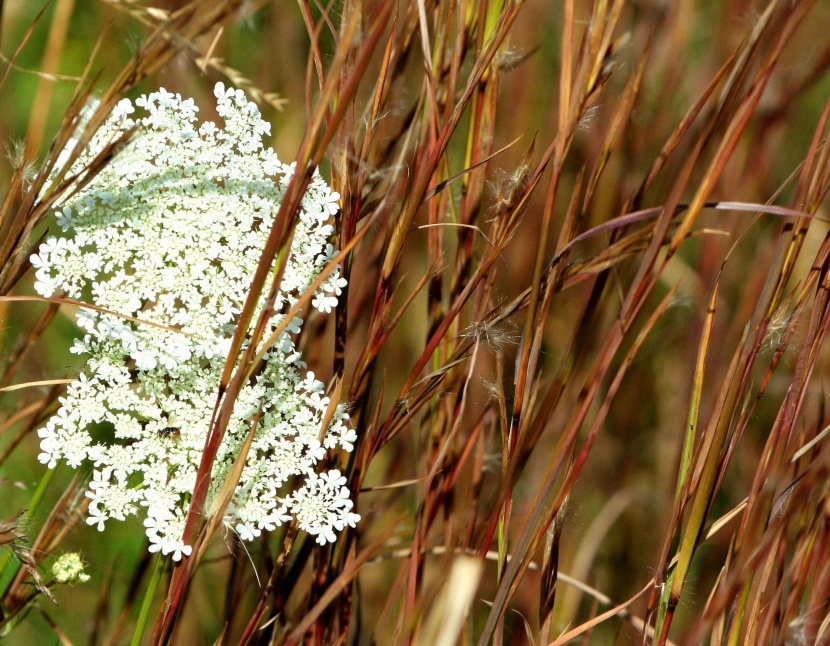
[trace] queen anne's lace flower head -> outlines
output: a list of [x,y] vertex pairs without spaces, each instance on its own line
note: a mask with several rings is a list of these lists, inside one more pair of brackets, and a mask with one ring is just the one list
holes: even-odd
[[[195,104],[163,89],[134,101],[122,100],[71,170],[78,173],[107,143],[137,125],[133,140],[92,181],[61,205],[57,222],[68,237],[49,237],[32,257],[37,291],[47,297],[59,291],[124,316],[81,310],[76,318],[83,333],[71,351],[88,357],[84,372],[70,385],[58,411],[38,433],[41,439],[40,461],[52,469],[60,460],[75,468],[90,460],[93,466],[88,523],[102,530],[110,519],[123,520],[144,508],[150,548],[178,559],[192,549],[182,541],[183,526],[231,338],[274,217],[293,169],[261,143],[270,128],[243,93],[217,84],[214,92],[224,129],[208,121],[197,126]],[[317,473],[316,468],[330,448],[351,451],[356,437],[341,406],[321,438],[321,426],[329,403],[320,381],[306,371],[292,340],[303,321],[295,318],[267,355],[266,368],[242,390],[215,462],[210,495],[215,496],[257,416],[257,430],[226,520],[247,541],[293,518],[321,544],[335,540],[335,532],[359,521],[340,472]],[[333,230],[328,221],[339,199],[317,175],[305,195],[275,309],[283,313],[301,296],[336,252],[328,242]],[[335,270],[314,294],[312,305],[324,313],[334,308],[346,281]],[[295,492],[284,491],[288,478],[297,478]],[[269,323],[272,332],[282,319],[278,314]],[[157,324],[135,323],[124,315]],[[138,106],[147,116],[132,117]]]
[[85,566],[79,553],[73,552],[63,554],[57,559],[52,567],[52,572],[55,582],[61,584],[68,584],[72,587],[78,583],[86,583],[91,577],[84,572]]

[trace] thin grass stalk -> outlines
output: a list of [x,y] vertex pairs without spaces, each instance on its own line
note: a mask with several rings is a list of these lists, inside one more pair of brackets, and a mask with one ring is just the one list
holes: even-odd
[[147,584],[131,641],[130,642],[131,646],[140,646],[145,631],[147,626],[151,611],[160,582],[168,560],[165,556],[157,553],[151,576]]
[[[558,444],[558,449],[548,469],[545,481],[539,489],[534,502],[530,519],[526,524],[513,551],[514,558],[509,565],[504,579],[500,585],[490,613],[478,643],[483,646],[503,613],[507,602],[515,589],[516,583],[523,569],[527,567],[528,556],[539,541],[540,534],[550,523],[557,510],[553,503],[553,488],[558,477],[560,468],[569,452],[578,431],[587,417],[590,408],[598,392],[601,378],[607,371],[611,362],[628,330],[625,321],[633,320],[633,311],[626,316],[622,315],[615,322],[608,334],[598,359],[580,395],[580,399],[569,419]],[[634,306],[639,309],[645,301],[642,297]]]
[[[719,469],[721,450],[726,442],[730,419],[728,415],[723,415],[714,418],[705,432],[705,449],[698,455],[697,468],[701,469],[699,480],[689,488],[693,496],[688,518],[682,534],[678,554],[679,559],[663,588],[655,624],[655,630],[659,640],[665,641],[674,611],[679,601],[679,597],[712,500],[714,483]],[[737,400],[740,382],[734,378],[746,364],[745,357],[736,353],[727,375],[718,408],[724,411],[732,411]],[[742,338],[741,346],[746,341]]]
[[44,59],[41,65],[41,70],[44,74],[39,78],[37,91],[33,105],[33,110],[27,133],[27,146],[30,152],[37,151],[42,140],[52,96],[53,79],[47,79],[46,75],[52,75],[57,72],[60,59],[74,7],[76,0],[59,0],[56,5],[51,24]]
[[[698,494],[709,487],[709,482],[708,478],[713,476],[714,472],[709,465],[715,463],[712,461],[707,461],[707,466],[704,467],[704,475],[700,482],[701,489],[698,490]],[[736,623],[733,623],[730,631],[730,635],[729,639],[733,642],[737,639],[738,632],[736,632],[740,627],[740,620]],[[751,494],[750,499],[750,503],[747,507],[748,510],[755,509],[757,508],[757,504],[753,504],[753,495]],[[744,604],[746,602],[746,596],[749,589],[745,589],[742,596]],[[759,467],[759,472],[768,473],[765,467]],[[696,504],[699,505],[699,501],[703,498],[696,498]],[[681,561],[681,567],[687,567],[682,560]],[[776,437],[776,433],[772,433],[771,438]],[[688,548],[688,543],[684,544],[684,548]],[[746,523],[747,519],[745,515],[744,523]],[[717,448],[718,444],[716,441],[715,448]],[[681,549],[681,554],[683,554],[684,549]],[[740,537],[739,541],[738,545],[740,545]],[[709,476],[706,475],[708,472]],[[687,534],[688,539],[689,534]]]
[[[10,417],[4,420],[2,425],[0,425],[0,435],[6,432],[14,426],[29,417],[29,422],[10,440],[0,455],[0,468],[7,461],[14,451],[23,440],[28,435],[34,430],[34,426],[45,416],[46,408],[49,402],[54,400],[54,391],[51,396],[46,397],[44,401],[37,402],[23,408]],[[50,409],[49,413],[54,412]]]
[[441,130],[440,136],[426,164],[416,170],[416,177],[401,214],[396,224],[386,255],[376,298],[376,303],[382,303],[388,299],[391,276],[398,261],[405,238],[437,165],[444,153],[451,137],[473,93],[516,17],[520,2],[501,15],[497,28],[477,59],[463,92],[456,104],[450,117]]
[[[812,1],[798,3],[792,11],[787,13],[787,20],[778,33],[774,45],[766,55],[748,91],[742,100],[729,124],[713,161],[707,170],[704,180],[693,198],[690,208],[670,242],[672,251],[676,250],[690,230],[714,186],[715,180],[721,176],[726,163],[734,150],[740,135],[746,127],[748,120],[755,110],[775,66],[784,48],[792,34],[811,6]],[[768,6],[770,11],[777,4],[777,0],[773,0]],[[764,17],[759,22],[765,29]]]

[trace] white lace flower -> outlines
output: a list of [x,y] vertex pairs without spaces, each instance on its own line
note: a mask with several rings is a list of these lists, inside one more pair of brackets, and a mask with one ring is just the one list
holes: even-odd
[[86,519],[86,523],[90,525],[97,525],[98,531],[104,531],[105,523],[109,516],[96,505],[91,505],[88,511],[89,515]]
[[261,535],[261,530],[255,527],[251,527],[249,524],[238,523],[235,528],[237,533],[241,539],[246,541],[250,541],[257,537]]
[[[87,358],[83,374],[69,387],[58,411],[38,433],[42,441],[39,461],[53,469],[61,460],[74,467],[93,462],[88,523],[102,530],[108,520],[122,520],[143,510],[150,550],[180,559],[192,550],[181,541],[185,518],[231,339],[293,166],[283,164],[261,139],[271,129],[243,93],[219,83],[214,92],[224,128],[210,122],[197,125],[195,104],[162,89],[134,101],[121,101],[70,171],[79,173],[105,145],[135,126],[136,133],[114,160],[59,207],[56,223],[66,237],[50,236],[31,258],[36,274],[35,289],[46,297],[61,290],[121,316],[82,308],[77,316],[82,335],[70,350]],[[307,372],[293,341],[304,321],[295,317],[268,353],[265,368],[240,393],[213,469],[210,497],[216,497],[257,416],[257,431],[226,521],[246,541],[294,519],[322,543],[336,540],[335,532],[358,522],[344,478],[336,471],[320,475],[314,469],[331,449],[353,450],[356,437],[344,407],[337,407],[326,433],[319,435],[329,404],[322,382]],[[302,202],[277,301],[277,313],[268,324],[266,338],[337,252],[329,242],[339,197],[316,174]],[[327,312],[336,306],[346,282],[335,270],[313,296],[314,307]],[[279,491],[290,480],[298,482],[295,492]]]
[[316,537],[316,542],[322,545],[336,540],[335,530],[340,531],[347,525],[354,527],[361,517],[351,512],[353,504],[350,498],[349,490],[345,487],[346,480],[337,469],[321,475],[312,472],[303,487],[290,495],[285,501],[290,512],[299,522],[300,528]]
[[57,559],[52,567],[52,573],[56,583],[73,586],[79,583],[87,582],[91,577],[84,572],[85,566],[80,554],[75,552],[71,552],[64,554]]

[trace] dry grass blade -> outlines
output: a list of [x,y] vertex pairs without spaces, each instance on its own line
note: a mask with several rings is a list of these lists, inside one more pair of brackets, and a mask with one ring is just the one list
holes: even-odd
[[394,530],[394,526],[390,527],[374,541],[368,545],[358,554],[348,559],[338,577],[332,581],[325,593],[319,600],[314,607],[309,610],[301,623],[296,626],[285,642],[288,645],[301,643],[305,634],[328,605],[333,602],[346,586],[355,578],[360,570]]
[[460,556],[453,560],[449,574],[426,619],[424,631],[419,643],[426,645],[451,646],[458,643],[459,635],[465,622],[483,571],[483,564],[476,558]]

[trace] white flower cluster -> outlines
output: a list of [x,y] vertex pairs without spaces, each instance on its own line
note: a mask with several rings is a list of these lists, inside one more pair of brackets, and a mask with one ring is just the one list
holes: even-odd
[[84,572],[85,566],[79,553],[73,552],[63,554],[57,559],[52,567],[52,572],[55,582],[61,584],[68,584],[71,586],[89,581],[90,576]]
[[[89,357],[82,375],[70,385],[58,411],[41,430],[41,462],[53,469],[60,459],[75,469],[88,459],[95,468],[87,496],[91,499],[88,522],[102,530],[109,519],[123,520],[145,508],[150,549],[179,558],[192,549],[182,541],[182,531],[231,338],[272,223],[293,170],[261,143],[270,128],[243,93],[217,84],[214,92],[224,129],[208,121],[197,126],[194,102],[162,90],[134,101],[148,116],[132,119],[135,108],[129,100],[121,101],[71,171],[78,172],[109,142],[137,125],[135,137],[91,182],[64,202],[56,220],[67,237],[49,237],[30,260],[36,271],[36,291],[47,297],[58,291],[123,316],[83,309],[77,316],[84,337],[76,340],[72,351]],[[319,474],[315,468],[330,449],[352,450],[356,436],[342,407],[338,406],[328,429],[321,428],[329,402],[320,383],[306,367],[292,341],[303,321],[295,317],[267,356],[267,366],[241,391],[214,466],[209,499],[216,496],[254,422],[257,431],[225,521],[246,541],[293,518],[321,544],[336,540],[335,532],[361,519],[353,511],[345,479],[337,470]],[[316,175],[304,198],[275,309],[284,313],[309,286],[336,252],[328,242],[339,197]],[[334,271],[314,295],[313,306],[326,313],[335,305],[346,280]],[[270,321],[266,339],[282,319],[279,314]],[[283,491],[289,478],[296,484],[293,492]]]

